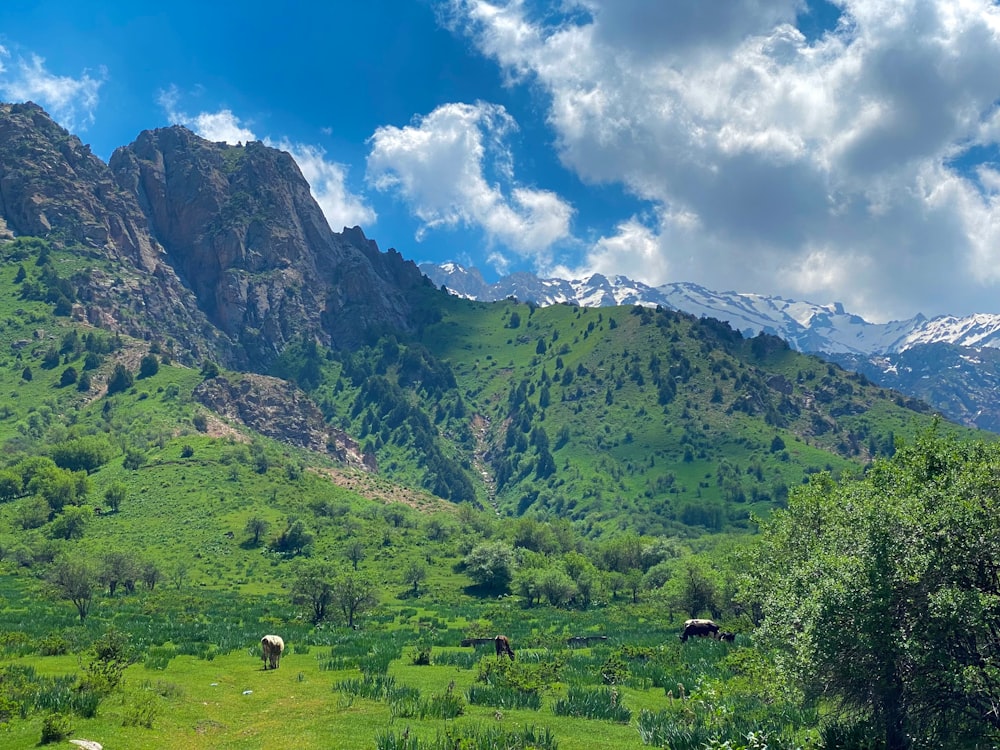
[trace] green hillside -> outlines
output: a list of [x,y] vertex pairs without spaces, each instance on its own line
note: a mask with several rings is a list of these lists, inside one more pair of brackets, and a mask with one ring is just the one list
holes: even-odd
[[[312,369],[314,394],[331,420],[368,443],[386,474],[458,502],[474,497],[481,506],[494,505],[504,515],[571,520],[585,535],[597,537],[623,527],[650,534],[688,535],[751,528],[750,518],[786,504],[789,489],[819,471],[852,476],[877,455],[892,455],[897,438],[910,438],[933,420],[926,407],[816,358],[794,353],[780,340],[763,335],[749,341],[717,321],[636,307],[591,309],[563,306],[542,308],[511,302],[484,304],[449,298],[440,301],[441,320],[424,328],[415,340],[386,339],[367,350],[345,355],[334,353]],[[322,356],[290,352],[286,373],[294,377]]]
[[[789,688],[777,666],[777,648],[755,638],[765,598],[742,595],[754,518],[788,504],[804,481],[859,475],[874,455],[888,455],[927,430],[933,419],[916,405],[765,336],[748,341],[721,324],[661,311],[467,303],[429,290],[427,323],[412,336],[392,334],[345,353],[302,342],[284,351],[275,373],[300,383],[331,422],[377,459],[378,473],[338,463],[331,454],[261,435],[208,409],[195,395],[206,380],[245,383],[245,373],[181,366],[171,337],[138,339],[101,328],[74,278],[97,267],[78,250],[22,238],[0,246],[0,440],[0,746],[16,749],[84,737],[114,748],[449,748],[762,747],[820,747],[821,738],[866,728],[864,712],[842,718],[831,699]],[[709,615],[735,634],[735,642],[676,638],[685,618]],[[459,642],[503,632],[518,653],[513,664]],[[288,643],[279,671],[262,670],[258,640],[273,631]]]

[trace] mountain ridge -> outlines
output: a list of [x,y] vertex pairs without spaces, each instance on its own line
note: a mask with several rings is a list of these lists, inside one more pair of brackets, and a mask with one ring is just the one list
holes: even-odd
[[620,275],[609,277],[597,273],[585,279],[542,278],[523,271],[488,284],[477,269],[467,269],[456,263],[439,264],[423,263],[419,269],[434,282],[461,296],[482,301],[494,301],[510,297],[544,306],[551,304],[577,304],[581,306],[609,306],[626,304],[657,305],[699,316],[712,317],[726,322],[749,338],[760,332],[778,336],[800,351],[825,354],[874,355],[901,352],[920,344],[945,343],[970,347],[987,346],[1000,349],[1000,315],[984,313],[962,317],[944,315],[929,319],[919,313],[911,319],[878,324],[846,311],[841,303],[821,304],[759,294],[713,291],[691,282],[675,282],[653,287]]

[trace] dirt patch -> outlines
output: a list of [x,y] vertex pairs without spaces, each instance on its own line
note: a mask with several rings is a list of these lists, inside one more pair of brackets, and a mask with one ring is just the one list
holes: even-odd
[[310,467],[308,470],[326,478],[335,484],[370,499],[385,503],[402,503],[420,511],[429,513],[438,511],[453,512],[457,509],[454,504],[425,492],[396,485],[380,477],[355,470],[345,469]]

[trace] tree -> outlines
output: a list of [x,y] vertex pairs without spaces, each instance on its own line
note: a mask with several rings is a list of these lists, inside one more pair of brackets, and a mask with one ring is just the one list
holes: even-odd
[[341,573],[332,583],[334,601],[344,616],[348,627],[355,628],[355,619],[369,609],[377,605],[378,601],[375,590],[374,585],[368,577],[352,572]]
[[155,355],[151,354],[147,354],[141,359],[138,375],[139,379],[149,378],[157,374],[159,369],[159,361]]
[[37,494],[47,501],[53,513],[58,513],[67,505],[75,504],[86,495],[89,487],[85,471],[75,472],[53,466],[36,471],[27,485],[28,493]]
[[695,559],[689,559],[679,574],[667,581],[668,599],[672,608],[682,611],[690,618],[696,618],[707,612],[714,617],[720,608],[718,588],[715,582],[705,569],[704,565]]
[[365,546],[362,541],[355,539],[350,542],[347,548],[346,554],[348,559],[350,560],[354,571],[357,571],[359,563],[365,558]]
[[404,569],[402,578],[404,583],[412,586],[412,592],[414,596],[419,596],[418,585],[425,580],[427,576],[427,568],[425,564],[419,561],[411,561]]
[[133,384],[133,375],[125,368],[123,364],[119,363],[115,365],[107,384],[107,395],[111,395],[128,390]]
[[574,581],[564,570],[556,566],[542,570],[537,579],[537,589],[540,596],[544,596],[552,606],[561,606],[577,594],[577,590]]
[[332,567],[325,563],[308,563],[300,568],[292,589],[292,601],[296,604],[307,604],[311,609],[311,620],[314,625],[318,624],[326,619],[328,615],[328,609],[334,601],[334,591],[333,587],[334,573]]
[[50,534],[52,538],[69,540],[81,538],[84,534],[85,528],[93,513],[91,507],[68,506],[53,521],[50,527]]
[[23,494],[21,477],[13,471],[9,470],[2,470],[0,473],[0,502],[6,502],[18,498]]
[[513,547],[503,541],[481,542],[469,552],[464,561],[466,573],[478,584],[484,587],[491,593],[500,593],[506,591],[513,577],[515,566],[515,555]]
[[311,547],[315,537],[306,527],[302,520],[295,518],[289,518],[286,528],[277,538],[273,540],[271,546],[276,551],[291,556],[306,553]]
[[922,746],[960,747],[995,744],[1000,737],[997,697],[1000,693],[1000,496],[997,492],[998,445],[947,439],[932,430],[888,459],[878,460],[863,478],[837,484],[827,475],[818,475],[790,495],[789,506],[763,525],[763,534],[746,566],[749,573],[742,594],[763,618],[758,634],[762,642],[787,653],[780,661],[787,676],[810,696],[824,691],[861,716],[890,750],[909,748],[914,737],[922,738]]
[[109,597],[114,597],[119,585],[123,585],[129,593],[134,590],[134,585],[140,574],[139,565],[132,553],[114,550],[109,550],[102,555],[97,578],[99,582],[108,587]]
[[109,486],[105,491],[104,498],[112,512],[117,513],[126,497],[126,487],[123,483],[116,482]]
[[266,535],[271,525],[265,520],[257,516],[253,516],[247,522],[244,531],[250,538],[253,546],[259,546],[261,538]]
[[94,593],[96,579],[92,568],[89,563],[81,558],[74,558],[64,557],[56,561],[49,579],[61,598],[67,599],[74,604],[77,610],[81,623],[85,620],[90,610]]
[[148,591],[152,591],[163,575],[158,565],[154,562],[150,561],[146,561],[142,565],[140,577]]
[[60,386],[65,387],[73,384],[77,382],[78,378],[77,370],[73,367],[69,365],[62,373],[60,379]]

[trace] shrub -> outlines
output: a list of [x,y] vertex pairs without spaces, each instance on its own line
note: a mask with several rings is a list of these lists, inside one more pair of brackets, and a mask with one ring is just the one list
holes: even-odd
[[55,742],[60,742],[68,738],[72,730],[69,717],[60,713],[50,713],[43,718],[40,744],[47,744]]
[[122,719],[122,725],[126,727],[140,727],[151,729],[156,719],[160,714],[162,710],[155,693],[146,688],[136,693],[127,694],[124,701]]
[[631,711],[620,702],[618,691],[614,688],[600,688],[570,687],[566,698],[559,698],[553,706],[554,713],[558,715],[583,717],[594,719],[603,719],[627,724],[631,718]]

